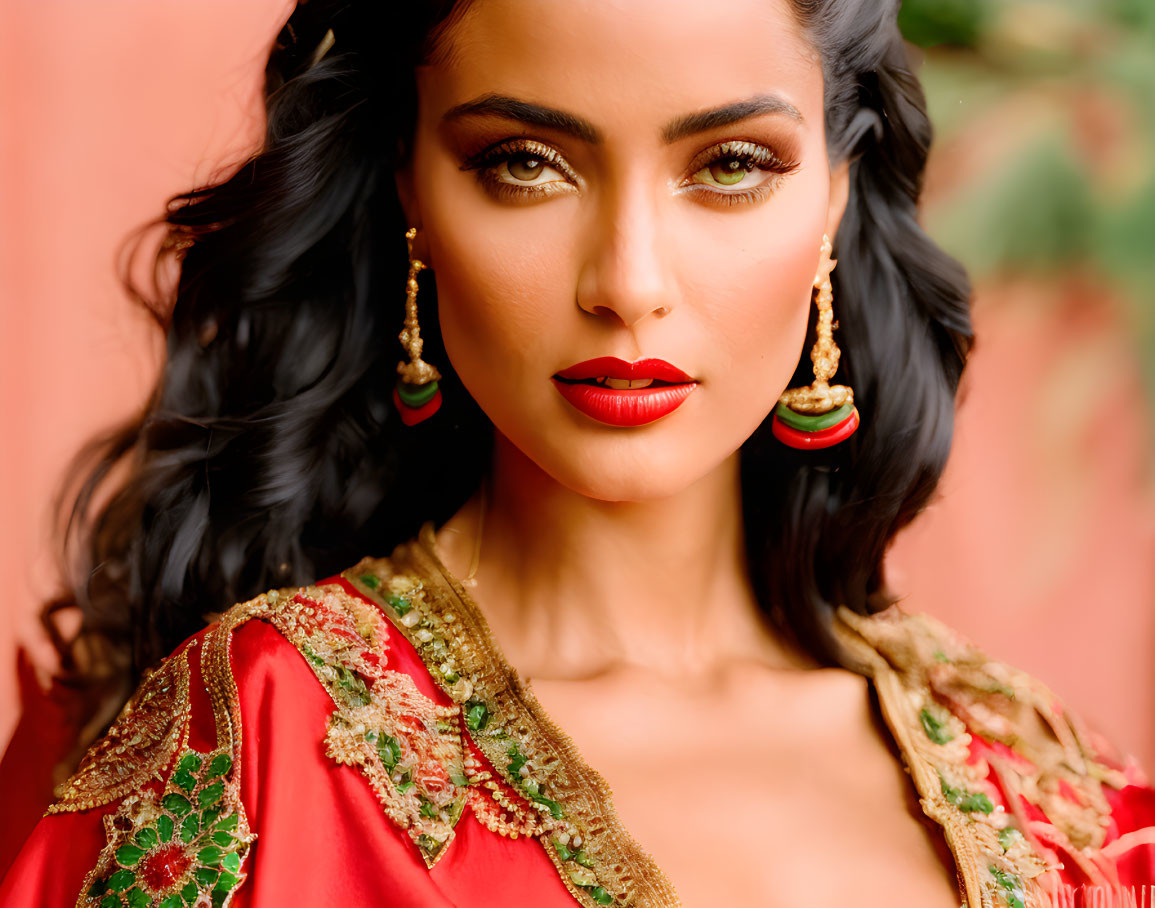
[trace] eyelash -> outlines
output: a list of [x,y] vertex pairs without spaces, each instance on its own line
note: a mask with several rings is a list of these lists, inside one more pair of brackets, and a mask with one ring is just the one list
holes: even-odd
[[[535,197],[540,198],[570,190],[571,184],[581,184],[581,179],[556,150],[536,140],[517,139],[501,141],[469,156],[460,169],[464,171],[477,170],[477,179],[491,194],[503,199]],[[710,148],[695,157],[690,166],[690,177],[722,161],[735,160],[740,161],[747,172],[757,169],[774,175],[758,185],[744,190],[722,191],[706,188],[705,184],[688,180],[680,185],[682,189],[704,198],[710,203],[728,206],[744,203],[749,204],[759,202],[777,189],[784,177],[796,171],[800,163],[785,161],[774,151],[766,146],[746,141],[729,141]],[[569,182],[560,187],[557,180],[537,185],[518,185],[498,178],[494,172],[497,167],[519,156],[535,158],[561,172]]]
[[761,183],[751,188],[731,191],[722,191],[706,188],[705,184],[692,182],[682,184],[684,188],[697,194],[707,194],[712,197],[710,201],[729,206],[744,203],[757,203],[776,191],[786,176],[795,172],[800,166],[799,161],[784,161],[772,148],[748,141],[727,141],[704,151],[690,163],[690,177],[722,161],[735,160],[741,162],[747,173],[757,169],[772,175]]
[[[469,156],[460,169],[464,171],[478,170],[477,178],[486,189],[499,198],[509,198],[544,197],[569,190],[570,184],[580,184],[581,179],[556,150],[547,145],[533,140],[520,139],[500,141],[475,154]],[[531,157],[538,159],[561,172],[570,182],[564,189],[556,185],[557,180],[538,185],[518,185],[499,179],[493,172],[498,165],[508,162],[519,156]]]

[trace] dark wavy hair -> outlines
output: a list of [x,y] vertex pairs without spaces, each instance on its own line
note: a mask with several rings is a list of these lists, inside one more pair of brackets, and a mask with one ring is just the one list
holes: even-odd
[[[407,257],[393,171],[408,160],[416,116],[415,65],[446,51],[444,37],[466,4],[417,0],[396,4],[351,0],[310,0],[297,8],[277,39],[266,70],[267,132],[263,146],[226,179],[170,199],[156,266],[179,262],[179,280],[170,294],[129,288],[150,306],[167,337],[167,359],[157,386],[140,415],[87,449],[86,481],[61,513],[77,579],[71,592],[48,609],[78,605],[84,621],[69,658],[87,643],[86,658],[65,662],[92,687],[97,665],[122,698],[140,672],[204,625],[206,616],[273,586],[309,583],[412,536],[424,520],[445,521],[478,486],[489,466],[493,427],[460,383],[439,341],[433,281],[421,279],[427,358],[443,371],[444,407],[434,420],[404,429],[390,399],[398,359]],[[842,355],[839,380],[852,385],[863,422],[849,441],[823,452],[797,452],[774,441],[767,422],[744,444],[741,455],[744,520],[752,580],[769,622],[825,664],[846,664],[829,630],[836,603],[865,614],[891,603],[880,568],[888,542],[926,504],[941,474],[951,441],[956,390],[972,340],[967,275],[921,230],[915,214],[932,133],[923,94],[898,27],[896,0],[790,0],[798,21],[821,55],[825,81],[826,134],[831,165],[851,160],[849,202],[834,244],[833,286]],[[809,384],[814,315],[793,384]]]

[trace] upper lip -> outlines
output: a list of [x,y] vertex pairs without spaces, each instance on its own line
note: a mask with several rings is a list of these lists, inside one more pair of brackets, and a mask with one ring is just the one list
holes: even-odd
[[653,379],[676,383],[685,383],[695,381],[689,375],[666,361],[656,358],[647,358],[630,363],[616,357],[604,356],[577,363],[556,373],[559,378],[577,380],[602,377],[637,380],[642,379]]

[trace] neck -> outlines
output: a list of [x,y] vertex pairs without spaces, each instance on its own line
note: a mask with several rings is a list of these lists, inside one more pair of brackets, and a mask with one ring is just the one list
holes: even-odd
[[498,433],[489,495],[476,494],[438,533],[438,547],[449,570],[463,578],[475,562],[476,572],[470,593],[484,613],[507,659],[527,678],[577,680],[620,670],[639,670],[682,680],[718,675],[737,661],[750,660],[780,668],[811,667],[805,656],[789,649],[772,634],[761,614],[751,586],[745,556],[738,453],[676,495],[654,500],[609,502],[590,498],[559,484]]

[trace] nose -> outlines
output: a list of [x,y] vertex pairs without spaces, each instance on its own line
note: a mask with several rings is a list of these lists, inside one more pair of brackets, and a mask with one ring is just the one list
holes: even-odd
[[630,329],[648,315],[663,317],[671,312],[676,303],[676,290],[661,224],[659,200],[648,198],[644,190],[622,194],[614,204],[608,206],[596,226],[597,236],[579,277],[577,303],[585,311],[598,316],[616,319]]

